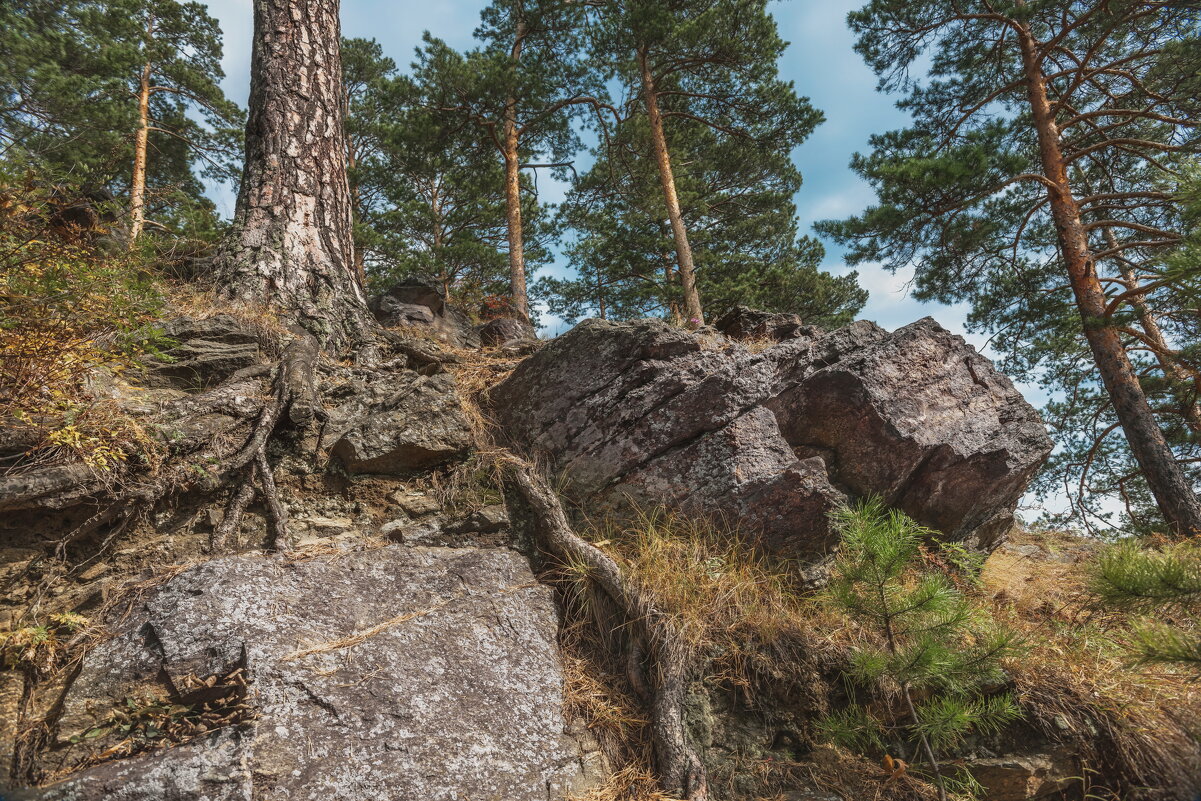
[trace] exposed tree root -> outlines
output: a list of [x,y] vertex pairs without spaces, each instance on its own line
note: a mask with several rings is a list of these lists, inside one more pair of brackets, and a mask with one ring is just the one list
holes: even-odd
[[224,550],[231,535],[235,535],[239,529],[245,511],[255,494],[254,477],[253,473],[258,468],[252,465],[248,470],[248,475],[233,496],[219,525],[214,528],[211,534],[209,544],[209,551],[213,553],[219,553]]
[[264,450],[260,450],[256,458],[260,480],[265,498],[268,515],[272,530],[272,540],[274,549],[278,551],[288,550],[290,545],[288,537],[288,517],[286,508],[279,499],[273,473]]
[[254,486],[256,479],[263,497],[271,527],[273,547],[277,550],[287,550],[289,545],[288,517],[286,508],[280,500],[267,453],[267,445],[285,411],[291,424],[302,427],[308,425],[314,418],[325,419],[315,380],[315,372],[321,349],[313,336],[303,335],[292,340],[285,349],[275,373],[273,394],[263,406],[250,436],[245,445],[222,466],[226,475],[245,469],[245,479],[231,500],[224,518],[210,539],[210,550],[217,552],[224,547],[230,535],[236,533],[246,508],[254,496]]
[[[683,708],[689,677],[689,653],[672,620],[628,582],[617,563],[602,551],[574,533],[556,493],[532,466],[512,456],[502,458],[509,469],[507,474],[512,485],[536,517],[536,535],[541,548],[563,562],[583,565],[596,585],[620,610],[631,632],[627,641],[627,670],[633,674],[631,685],[650,695],[652,738],[657,768],[664,791],[691,801],[706,801],[707,781],[704,767],[687,740],[683,716]],[[642,666],[644,647],[650,662],[650,681],[644,679]]]

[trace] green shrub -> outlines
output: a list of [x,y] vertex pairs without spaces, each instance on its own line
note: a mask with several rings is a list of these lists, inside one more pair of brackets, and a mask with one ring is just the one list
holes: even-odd
[[921,544],[934,535],[900,512],[886,509],[879,500],[872,500],[834,512],[833,519],[842,536],[841,546],[825,599],[865,629],[870,637],[854,649],[848,674],[854,684],[867,689],[883,704],[855,704],[827,717],[819,727],[829,739],[861,751],[900,739],[915,744],[944,800],[950,785],[959,795],[970,790],[970,782],[943,776],[937,752],[956,746],[971,732],[993,733],[1021,714],[1008,695],[990,694],[989,689],[1006,681],[1000,661],[1019,652],[1018,636],[985,616],[941,571],[921,569]]
[[136,366],[140,358],[165,343],[161,332],[153,326],[163,307],[164,297],[139,254],[113,248],[97,230],[84,231],[55,223],[56,196],[35,188],[0,188],[0,338],[0,425],[16,432],[31,446],[31,459],[70,454],[99,470],[112,469],[133,451],[145,449],[146,439],[134,424],[91,396],[86,385],[89,374],[99,365],[117,374]]

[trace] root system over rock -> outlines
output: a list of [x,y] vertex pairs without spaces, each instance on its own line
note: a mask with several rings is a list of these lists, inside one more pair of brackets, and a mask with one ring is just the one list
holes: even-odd
[[[646,689],[651,709],[651,735],[659,777],[665,791],[691,801],[704,801],[709,797],[705,767],[689,743],[684,723],[684,699],[693,673],[691,656],[672,620],[637,590],[614,560],[574,533],[556,493],[531,465],[513,457],[506,457],[507,477],[516,491],[533,512],[539,547],[563,562],[583,566],[599,591],[618,607],[627,622],[626,644],[627,664],[632,687]],[[649,675],[643,673],[644,652],[650,664]]]

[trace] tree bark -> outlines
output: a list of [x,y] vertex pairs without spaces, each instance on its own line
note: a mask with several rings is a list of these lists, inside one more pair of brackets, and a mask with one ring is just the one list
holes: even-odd
[[[524,319],[529,320],[529,313],[523,245],[520,182],[519,142],[520,134],[517,118],[517,97],[508,97],[504,110],[502,132],[502,148],[505,172],[506,220],[509,248],[510,288],[513,310]],[[511,60],[515,68],[520,59],[526,31],[524,20],[518,19],[514,42],[511,52]]]
[[670,157],[667,147],[654,79],[649,66],[646,47],[637,50],[637,57],[654,152],[674,241],[686,315],[690,326],[698,327],[704,324],[703,312],[696,284],[693,258],[678,199]]
[[1038,55],[1036,42],[1028,29],[1019,26],[1018,33],[1029,102],[1032,110],[1044,176],[1047,180],[1051,210],[1069,280],[1082,320],[1084,332],[1100,374],[1132,452],[1165,519],[1180,535],[1201,534],[1201,504],[1167,444],[1139,382],[1117,331],[1107,323],[1107,300],[1098,277],[1079,206],[1073,194],[1061,148],[1059,134]]
[[[1182,384],[1197,383],[1199,377],[1172,359],[1170,355],[1171,349],[1164,337],[1158,322],[1144,295],[1135,295],[1129,301],[1134,310],[1155,357],[1165,377]],[[1196,401],[1190,402],[1184,401],[1180,407],[1180,412],[1190,430],[1197,436],[1201,436],[1201,408]],[[1119,255],[1115,257],[1123,284],[1128,291],[1138,289],[1139,282],[1131,264]],[[1106,227],[1104,231],[1108,247],[1115,250],[1118,246],[1118,242],[1111,229]]]
[[[139,125],[135,135],[134,152],[134,161],[130,192],[130,216],[129,247],[133,248],[142,232],[145,222],[145,197],[149,125],[149,102],[151,91],[152,63],[148,60],[144,65],[140,76],[138,96]],[[147,49],[154,30],[154,19],[152,15],[148,20],[146,32]]]
[[[362,248],[355,243],[352,236],[353,261],[354,273],[361,287],[366,287],[365,262]],[[352,220],[355,215],[361,215],[361,195],[360,188],[357,182],[348,181],[352,212]],[[352,138],[347,136],[347,166],[348,174],[356,168],[357,164],[356,149]],[[344,112],[348,115],[348,103]]]
[[284,312],[289,319],[314,335],[327,351],[372,344],[374,325],[354,271],[351,199],[348,181],[341,73],[339,0],[254,0],[255,21],[245,165],[232,229],[215,261],[214,272],[220,292],[230,300],[268,304]]

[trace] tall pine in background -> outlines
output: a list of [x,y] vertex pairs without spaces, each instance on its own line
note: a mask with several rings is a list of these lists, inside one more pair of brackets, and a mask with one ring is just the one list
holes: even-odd
[[744,139],[766,152],[786,155],[821,122],[821,115],[785,81],[778,77],[777,61],[786,46],[763,0],[616,0],[598,7],[591,39],[595,62],[606,66],[607,78],[619,81],[625,91],[625,116],[640,115],[643,130],[640,136],[657,174],[662,200],[660,215],[670,227],[684,317],[692,326],[704,323],[702,298],[698,288],[700,268],[694,253],[696,231],[690,230],[684,210],[693,200],[681,183],[681,171],[690,162],[672,149],[703,134],[689,134],[693,128],[707,129],[719,136]]
[[181,233],[210,231],[216,221],[212,204],[204,197],[201,179],[234,180],[240,158],[241,111],[220,90],[221,31],[202,3],[170,0],[21,0],[0,9],[0,57],[6,64],[0,83],[0,135],[9,165],[23,165],[47,181],[90,191],[107,190],[127,203],[129,241],[136,240],[149,221]]
[[[357,100],[351,104],[348,124],[353,152],[350,187],[356,203],[356,250],[364,260],[368,282],[380,286],[413,274],[431,278],[467,307],[477,304],[487,296],[508,294],[510,279],[504,167],[495,147],[477,121],[464,116],[457,105],[460,97],[449,90],[466,80],[467,57],[435,40],[427,41],[408,75],[391,75],[391,62],[361,40],[347,40],[346,55],[374,53],[357,72],[377,76],[356,92],[347,58],[347,89]],[[528,176],[520,177],[523,266],[528,272],[549,259],[548,245],[551,229],[545,207],[538,201]]]
[[396,73],[396,63],[384,55],[381,47],[374,39],[344,38],[342,42],[342,72],[345,103],[346,159],[355,230],[353,260],[356,274],[361,284],[366,284],[366,253],[373,238],[370,219],[382,200],[370,166],[378,162],[381,154],[383,132],[396,113],[396,109],[389,107],[383,89]]
[[[1095,427],[1082,439],[1079,414],[1067,413],[1061,439],[1073,454],[1065,477],[1085,488],[1090,467],[1107,448],[1125,449],[1136,470],[1118,478],[1118,490],[1141,479],[1166,523],[1180,534],[1201,531],[1201,503],[1197,499],[1196,436],[1172,437],[1195,402],[1196,386],[1184,394],[1160,389],[1180,378],[1176,368],[1196,370],[1172,342],[1184,329],[1175,325],[1196,287],[1197,269],[1169,258],[1182,241],[1177,195],[1201,147],[1197,94],[1187,90],[1201,13],[1195,4],[1148,2],[1022,2],[875,0],[849,16],[859,51],[881,78],[881,88],[905,93],[900,105],[914,117],[912,127],[872,137],[873,152],[855,157],[852,167],[875,186],[880,202],[855,219],[825,224],[823,229],[850,246],[853,261],[880,260],[893,270],[914,265],[918,298],[972,303],[971,326],[996,334],[994,342],[1024,374],[1044,378],[1052,391],[1069,389],[1064,403],[1074,404],[1082,395],[1072,384],[1092,383]],[[928,80],[918,81],[911,71],[928,60]],[[1150,311],[1159,322],[1159,335],[1149,329]]]
[[[523,180],[522,171],[547,167],[562,176],[567,163],[579,146],[578,136],[570,121],[580,113],[599,113],[606,104],[598,73],[585,62],[581,39],[587,6],[570,0],[495,0],[482,12],[482,23],[475,35],[483,45],[465,55],[460,67],[438,70],[438,95],[446,103],[438,108],[476,124],[482,141],[491,143],[504,171],[504,188],[512,312],[521,317],[529,317],[524,219],[523,215],[530,184]],[[427,36],[427,60],[437,60],[447,46]]]
[[[801,186],[801,178],[785,148],[741,136],[726,136],[706,126],[678,125],[670,129],[668,141],[681,166],[675,172],[682,221],[689,231],[699,293],[708,308],[720,311],[739,302],[759,309],[797,313],[811,323],[834,327],[849,321],[865,302],[866,292],[858,287],[855,273],[836,278],[818,268],[824,252],[818,241],[799,235],[793,196]],[[597,162],[574,185],[562,212],[564,224],[574,231],[566,251],[578,274],[573,278],[545,278],[539,283],[538,293],[546,298],[551,312],[572,321],[589,313],[620,320],[660,313],[682,321],[684,308],[671,226],[663,214],[663,197],[645,118],[637,114],[626,121],[597,151]]]

